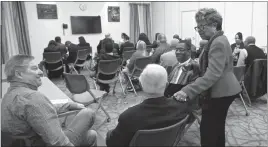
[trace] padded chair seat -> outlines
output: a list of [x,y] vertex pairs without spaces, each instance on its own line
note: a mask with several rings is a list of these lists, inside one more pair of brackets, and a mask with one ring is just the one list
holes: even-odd
[[[90,105],[88,104],[94,103],[94,99],[87,90],[86,92],[79,94],[74,94],[73,97],[73,101],[78,102],[76,103],[80,103],[86,105]],[[97,100],[103,96],[106,92],[105,91],[95,90],[96,89],[91,89],[91,91],[96,98]]]

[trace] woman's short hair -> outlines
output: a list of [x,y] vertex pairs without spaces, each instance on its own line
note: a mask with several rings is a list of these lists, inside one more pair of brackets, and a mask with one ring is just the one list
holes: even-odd
[[157,93],[161,94],[164,92],[167,82],[168,79],[166,69],[163,67],[159,65],[155,64],[148,64],[145,68],[141,74],[139,78],[139,80],[142,86],[144,92],[153,94],[157,94]]
[[203,21],[203,20],[207,22],[207,24],[217,23],[216,29],[219,31],[220,30],[222,30],[222,17],[218,12],[216,9],[212,8],[201,8],[203,9],[199,9],[195,16],[196,22],[198,22]]
[[144,41],[140,40],[137,42],[136,49],[139,50],[144,50],[148,47],[146,47],[146,43]]
[[28,65],[30,64],[28,63],[35,59],[34,58],[33,56],[20,54],[18,55],[12,56],[6,63],[5,65],[5,69],[4,70],[8,81],[12,80],[15,76],[15,71],[21,71],[21,72],[26,70]]
[[243,36],[241,32],[239,32],[235,34],[238,35],[238,38],[243,41]]

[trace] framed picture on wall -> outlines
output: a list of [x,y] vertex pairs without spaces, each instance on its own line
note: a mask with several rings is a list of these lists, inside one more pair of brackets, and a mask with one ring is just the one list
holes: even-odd
[[120,22],[120,7],[118,6],[108,6],[108,22]]
[[37,4],[37,9],[38,19],[58,19],[57,12],[57,8],[56,4]]

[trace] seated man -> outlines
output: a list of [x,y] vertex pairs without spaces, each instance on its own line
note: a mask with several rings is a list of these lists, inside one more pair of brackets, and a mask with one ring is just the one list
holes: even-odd
[[167,97],[171,97],[175,93],[185,86],[191,82],[193,82],[199,75],[199,66],[197,62],[192,59],[191,58],[191,44],[189,41],[183,40],[176,46],[176,55],[178,62],[172,69],[173,69],[169,76],[168,80],[169,84],[166,89],[165,92],[165,96]]
[[55,41],[57,45],[56,45],[59,50],[60,51],[63,58],[66,59],[67,57],[67,50],[65,45],[61,43],[61,39],[58,35],[56,38],[55,36]]
[[100,40],[99,44],[97,46],[97,54],[104,53],[105,51],[104,46],[105,48],[105,44],[107,44],[114,43],[114,42],[111,37],[110,33],[106,33],[108,34],[105,34],[105,38],[102,40]]
[[169,99],[164,96],[164,91],[166,86],[167,80],[167,72],[162,66],[154,64],[149,64],[143,71],[140,76],[139,79],[143,88],[143,90],[146,94],[145,100],[141,103],[135,106],[129,108],[120,115],[118,120],[118,124],[114,130],[110,130],[107,134],[106,142],[107,146],[129,146],[130,142],[135,134],[138,130],[149,129],[154,129],[166,127],[173,125],[177,123],[186,117],[190,112],[187,106],[187,103],[180,103],[173,99]]
[[[104,49],[105,47],[105,53],[100,53],[99,58],[98,56],[97,62],[94,68],[95,68],[96,74],[98,73],[98,69],[99,61],[102,60],[110,60],[117,59],[120,57],[113,54],[113,44],[111,43],[109,44],[105,44]],[[106,84],[98,82],[96,83],[100,86],[100,90],[103,90],[107,92],[108,94],[110,89],[110,88],[109,84]],[[107,75],[99,74],[99,77],[97,78],[104,80],[109,80],[113,78],[114,78],[115,75],[114,74],[110,75]]]
[[176,47],[179,43],[179,40],[177,39],[172,39],[170,45],[170,49],[172,50],[161,55],[160,60],[160,65],[166,68],[171,66],[172,67],[176,64],[178,63],[175,53],[176,51]]
[[[53,105],[49,99],[44,95],[36,90],[42,83],[40,78],[43,74],[33,60],[34,57],[26,55],[15,55],[8,60],[5,67],[5,73],[10,84],[10,86],[7,92],[2,99],[1,110],[1,131],[5,133],[10,134],[13,136],[27,136],[31,142],[31,146],[75,146],[88,145],[88,146],[96,144],[96,132],[90,129],[94,123],[95,117],[95,113],[90,109],[86,108],[81,104],[70,102],[62,105]],[[65,131],[61,127],[60,121],[58,118],[58,114],[73,109],[82,109],[74,118]]]
[[[124,73],[125,81],[128,81],[128,79],[127,75],[132,73],[134,68],[134,64],[137,58],[144,57],[146,56],[146,45],[144,41],[138,41],[137,44],[136,52],[134,53],[133,54],[129,60],[129,62],[127,64],[125,70],[124,68],[122,72]],[[132,87],[128,87],[128,91],[132,91]]]
[[160,62],[160,56],[165,53],[169,51],[171,51],[170,46],[167,42],[167,40],[165,34],[160,34],[158,35],[159,45],[155,50],[151,57],[152,59],[152,63],[154,63],[159,64]]
[[247,56],[245,56],[245,62],[246,68],[250,68],[248,67],[253,63],[255,59],[266,59],[266,57],[262,49],[261,49],[255,45],[256,39],[255,41],[255,37],[251,36],[250,36],[246,38],[244,42],[245,47],[247,51]]

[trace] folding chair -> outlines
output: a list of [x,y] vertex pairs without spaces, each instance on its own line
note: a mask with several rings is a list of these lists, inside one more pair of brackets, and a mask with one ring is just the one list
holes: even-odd
[[246,72],[244,78],[244,85],[247,90],[249,96],[251,101],[254,101],[267,93],[267,59],[255,59],[251,65],[246,69]]
[[[75,67],[79,67],[80,68],[85,67],[86,60],[88,55],[88,49],[84,49],[82,50],[78,50],[77,53],[77,57],[75,62],[73,63],[75,64],[70,64],[71,70],[70,72],[72,72],[73,69],[77,74],[80,73],[80,69],[78,72],[75,68]],[[87,70],[90,70],[87,68],[86,66]]]
[[43,60],[45,63],[43,70],[44,70],[45,75],[49,75],[51,73],[49,72],[54,72],[58,71],[62,74],[65,70],[65,68],[62,60],[61,53],[59,52],[47,52],[43,53],[43,56],[44,60]]
[[[251,106],[251,102],[250,100],[246,89],[244,85],[244,78],[245,70],[245,66],[234,66],[233,71],[238,81],[239,81],[242,88],[245,92],[247,96],[246,95],[247,99],[247,100]],[[246,116],[249,116],[250,114],[247,109],[247,107],[245,103],[244,99],[241,93],[243,92],[242,90],[239,95],[242,102],[246,111]]]
[[139,57],[141,58],[137,58],[134,63],[134,68],[131,74],[126,76],[128,77],[128,81],[124,90],[125,92],[129,83],[130,83],[132,88],[133,88],[135,94],[137,97],[137,94],[134,86],[131,80],[132,79],[138,79],[138,78],[145,67],[152,62],[151,59],[151,57]]
[[92,67],[91,64],[92,66],[92,47],[90,46],[87,50],[87,54],[86,65],[83,67],[90,69],[91,71]]
[[107,118],[98,128],[103,125],[106,121],[110,123],[110,117],[106,110],[103,108],[102,104],[102,100],[106,95],[107,97],[107,93],[103,91],[92,89],[90,89],[90,87],[84,75],[76,74],[72,74],[64,73],[65,83],[66,81],[66,86],[68,89],[72,94],[73,95],[72,100],[78,103],[85,104],[83,105],[88,106],[93,103],[98,103],[98,106],[96,110],[97,112],[100,107],[106,115],[107,117]]
[[177,145],[187,130],[185,129],[189,118],[189,115],[187,115],[184,119],[179,122],[175,124],[164,128],[148,130],[140,130],[136,132],[131,141],[129,146],[177,146]]
[[[121,64],[122,60],[119,58],[120,59],[110,60],[100,60],[98,66],[98,72],[96,76],[97,77],[92,79],[94,79],[95,86],[97,89],[96,82],[99,82],[105,84],[109,84],[114,83],[113,92],[114,95],[115,93],[115,88],[118,80],[119,80],[121,88],[122,88],[122,91],[125,95],[124,91],[121,79],[122,79],[120,75]],[[106,80],[98,78],[100,77],[100,74],[105,75],[114,75],[114,77],[110,79]]]
[[137,51],[133,50],[129,50],[131,51],[125,51],[123,52],[123,56],[122,67],[124,63],[132,57],[132,55]]

